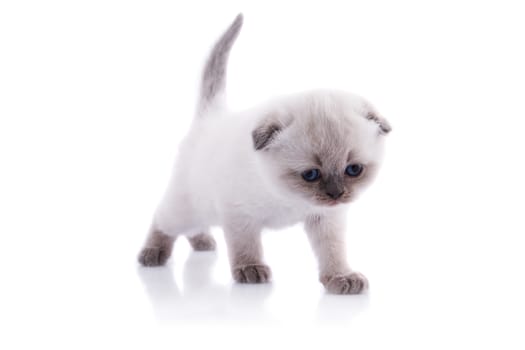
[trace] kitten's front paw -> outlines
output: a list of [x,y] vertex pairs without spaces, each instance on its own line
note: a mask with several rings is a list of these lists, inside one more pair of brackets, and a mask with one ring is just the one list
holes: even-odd
[[235,281],[241,283],[268,283],[271,277],[271,272],[270,268],[266,265],[258,264],[252,264],[250,265],[246,265],[234,267],[232,273]]
[[138,257],[138,261],[145,266],[159,266],[164,265],[170,256],[171,251],[157,247],[144,247]]
[[365,276],[358,272],[352,272],[346,275],[324,276],[321,277],[321,281],[329,293],[338,294],[358,294],[368,289],[368,281]]

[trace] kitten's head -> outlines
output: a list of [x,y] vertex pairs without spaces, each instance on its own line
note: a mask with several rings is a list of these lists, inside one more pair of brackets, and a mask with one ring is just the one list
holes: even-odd
[[355,95],[339,92],[316,91],[293,97],[278,103],[260,120],[252,133],[253,144],[258,156],[258,164],[264,175],[264,179],[270,183],[270,188],[284,196],[305,200],[314,205],[321,206],[331,206],[352,201],[360,191],[370,183],[378,169],[381,158],[384,135],[391,131],[391,127],[366,101]]

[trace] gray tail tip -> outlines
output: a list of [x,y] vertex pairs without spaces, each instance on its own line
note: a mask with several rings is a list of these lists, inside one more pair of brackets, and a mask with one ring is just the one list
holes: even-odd
[[233,27],[238,27],[242,26],[244,18],[244,16],[242,12],[240,12],[235,18],[232,24]]

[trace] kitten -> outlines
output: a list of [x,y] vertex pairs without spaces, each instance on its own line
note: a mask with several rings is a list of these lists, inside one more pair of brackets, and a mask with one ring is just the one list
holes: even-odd
[[156,212],[146,243],[139,256],[139,262],[146,266],[163,265],[170,256],[175,238],[185,234],[194,250],[213,250],[216,244],[209,232],[209,226],[222,226],[227,245],[233,278],[239,283],[264,283],[271,279],[271,269],[264,263],[260,232],[265,228],[279,229],[302,221],[318,261],[320,280],[329,292],[340,294],[358,294],[367,288],[367,279],[361,274],[350,269],[346,261],[344,233],[346,207],[371,182],[379,167],[384,137],[391,129],[387,121],[378,114],[370,104],[358,96],[336,91],[313,91],[280,98],[261,107],[239,113],[230,112],[225,106],[226,67],[230,50],[241,29],[243,18],[240,13],[215,45],[204,67],[196,116],[188,134],[181,144],[170,184]]

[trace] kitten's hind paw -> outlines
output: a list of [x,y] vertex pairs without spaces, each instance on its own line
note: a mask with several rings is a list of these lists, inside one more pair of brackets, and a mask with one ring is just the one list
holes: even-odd
[[368,289],[368,281],[365,276],[358,272],[352,272],[346,275],[322,276],[320,279],[323,284],[328,292],[334,294],[358,294],[363,292]]
[[138,256],[138,260],[142,265],[151,267],[154,266],[160,266],[165,264],[169,257],[171,252],[161,248],[157,247],[144,247]]
[[271,272],[270,268],[266,265],[258,264],[253,264],[249,265],[246,265],[234,267],[232,273],[235,281],[241,283],[266,283],[270,281],[271,277]]
[[211,251],[216,249],[216,243],[214,239],[210,234],[206,233],[201,233],[194,236],[188,237],[189,242],[193,249],[193,250],[198,251]]

